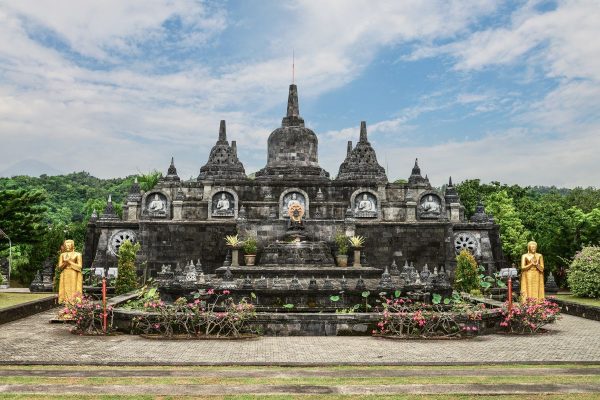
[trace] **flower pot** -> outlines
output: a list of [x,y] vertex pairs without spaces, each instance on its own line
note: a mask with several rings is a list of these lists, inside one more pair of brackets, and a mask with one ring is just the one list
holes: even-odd
[[253,266],[255,265],[256,255],[249,255],[247,253],[244,257],[246,266]]
[[348,265],[348,256],[346,255],[337,255],[336,258],[337,265],[340,267],[347,267]]

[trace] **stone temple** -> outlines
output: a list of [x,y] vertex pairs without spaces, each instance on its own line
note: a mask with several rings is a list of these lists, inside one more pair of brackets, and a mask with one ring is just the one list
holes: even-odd
[[[481,206],[470,220],[466,220],[460,199],[450,179],[443,191],[433,188],[416,160],[406,183],[390,183],[369,140],[366,123],[361,121],[356,144],[348,142],[346,156],[334,177],[320,166],[318,156],[318,136],[306,126],[300,114],[297,87],[292,84],[289,89],[287,112],[280,126],[269,135],[267,147],[267,164],[250,179],[238,155],[236,141],[228,141],[225,121],[221,121],[216,142],[195,180],[182,181],[178,175],[173,159],[165,175],[154,189],[144,193],[136,182],[130,189],[120,218],[116,215],[110,200],[104,212],[90,220],[85,243],[86,267],[101,268],[116,267],[119,245],[127,239],[141,243],[139,275],[160,279],[161,274],[184,275],[191,265],[205,276],[253,287],[266,278],[275,285],[282,281],[303,286],[354,285],[358,288],[384,284],[389,275],[418,274],[425,277],[432,271],[442,271],[452,279],[457,251],[467,247],[490,272],[501,267],[502,257],[498,227]],[[337,267],[334,260],[335,250],[334,237],[337,232],[365,237],[359,268],[353,267],[352,250],[348,268]],[[258,239],[257,266],[248,267],[231,259],[233,252],[226,245],[225,236],[237,233],[243,238],[252,235]],[[288,236],[290,225],[288,210],[291,204],[300,204],[304,212],[302,224],[303,241],[291,244]]]

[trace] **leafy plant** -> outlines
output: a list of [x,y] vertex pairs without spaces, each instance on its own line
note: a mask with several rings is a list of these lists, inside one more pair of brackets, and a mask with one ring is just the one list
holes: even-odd
[[588,246],[583,248],[580,252],[577,252],[572,262],[568,271],[568,282],[571,288],[571,292],[577,296],[585,297],[600,298],[600,246]]
[[119,248],[118,257],[118,271],[115,286],[115,291],[117,295],[130,292],[137,288],[136,261],[137,253],[142,246],[138,243],[132,244],[129,240],[125,240]]
[[256,255],[257,251],[257,240],[253,237],[248,237],[243,243],[243,250],[246,255]]
[[242,243],[238,235],[238,234],[234,235],[227,235],[225,238],[225,239],[227,246],[234,247],[239,247],[241,244]]
[[353,235],[355,236],[352,236],[348,239],[351,245],[351,246],[356,248],[361,247],[364,245],[365,239],[363,236],[357,235]]
[[341,255],[347,255],[349,246],[348,245],[348,239],[346,235],[342,232],[341,231],[337,232],[334,239],[338,250],[338,254]]
[[463,249],[456,258],[457,264],[455,272],[454,288],[459,291],[466,292],[468,293],[475,289],[479,289],[479,277],[477,263],[474,257],[467,249]]
[[138,292],[136,298],[128,301],[120,307],[127,309],[143,310],[147,309],[148,305],[152,302],[160,300],[160,294],[157,288],[152,286],[144,285]]

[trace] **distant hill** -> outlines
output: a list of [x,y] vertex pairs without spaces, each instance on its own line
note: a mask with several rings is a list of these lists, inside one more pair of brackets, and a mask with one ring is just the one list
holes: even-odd
[[44,174],[49,176],[64,175],[64,172],[46,163],[33,159],[27,159],[18,162],[0,172],[0,177],[26,176],[37,177]]

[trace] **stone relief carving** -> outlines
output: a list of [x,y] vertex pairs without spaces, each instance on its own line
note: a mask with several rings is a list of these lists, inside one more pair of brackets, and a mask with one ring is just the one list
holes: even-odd
[[364,192],[357,195],[355,199],[354,210],[354,216],[357,218],[373,218],[377,217],[377,199],[372,193]]
[[109,251],[112,255],[117,256],[120,247],[127,239],[132,243],[136,242],[137,238],[136,234],[131,230],[121,230],[112,234],[109,240]]
[[222,191],[214,194],[212,200],[212,216],[221,217],[233,217],[235,214],[235,200],[232,194],[228,192]]
[[464,232],[460,232],[455,235],[454,240],[454,246],[457,255],[464,249],[470,250],[471,254],[476,255],[479,246],[478,241],[475,236],[469,233]]
[[440,197],[434,194],[427,194],[421,198],[418,208],[419,216],[421,218],[440,218],[442,210],[442,205]]
[[160,193],[152,193],[147,196],[146,201],[145,210],[147,215],[151,217],[166,217],[168,213],[168,203],[167,198],[164,194]]
[[304,211],[306,208],[306,202],[305,198],[303,194],[298,192],[290,192],[283,197],[282,206],[282,215],[289,219],[289,215],[291,207],[294,206],[300,205]]

